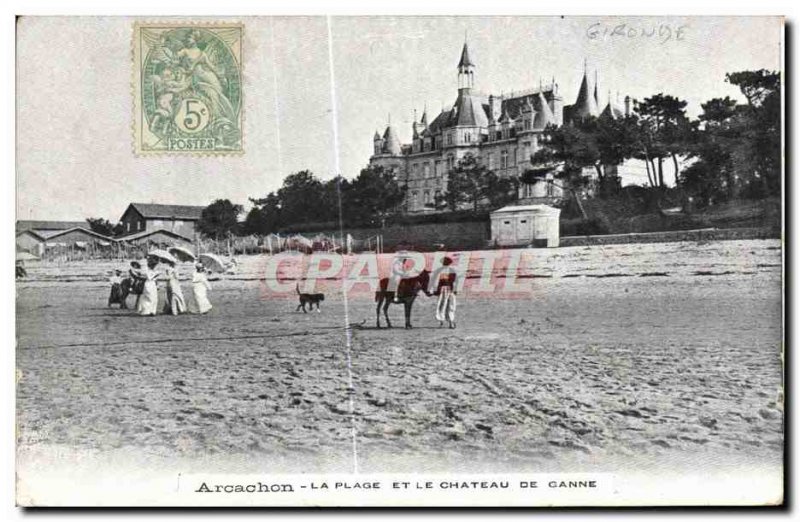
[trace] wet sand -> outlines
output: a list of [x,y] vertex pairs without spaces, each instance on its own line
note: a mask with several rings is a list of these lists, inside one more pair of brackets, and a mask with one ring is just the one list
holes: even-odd
[[[355,293],[348,303],[353,343],[347,348],[343,303],[337,282],[328,281],[322,314],[295,312],[296,296],[265,298],[259,272],[265,259],[243,259],[241,273],[215,282],[210,298],[215,307],[209,315],[140,317],[106,306],[108,290],[102,275],[113,263],[90,263],[30,268],[31,280],[17,284],[18,452],[21,467],[45,455],[79,452],[112,462],[130,453],[153,464],[180,461],[184,469],[213,467],[218,472],[251,472],[268,468],[273,472],[352,471],[354,439],[361,472],[606,470],[694,467],[781,466],[783,417],[781,342],[781,252],[778,240],[566,248],[535,252],[531,296],[511,299],[500,294],[459,296],[458,329],[439,328],[434,316],[435,299],[422,296],[414,307],[414,329],[374,329],[374,303],[369,293]],[[389,309],[394,325],[402,325],[402,307]],[[347,363],[349,351],[352,370],[352,424]]]

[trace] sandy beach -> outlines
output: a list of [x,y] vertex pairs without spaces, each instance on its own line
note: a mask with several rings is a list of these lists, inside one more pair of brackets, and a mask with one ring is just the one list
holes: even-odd
[[[296,296],[265,298],[259,274],[264,258],[242,258],[238,273],[213,283],[211,314],[141,318],[128,311],[107,308],[106,270],[120,263],[30,266],[30,279],[17,282],[17,414],[18,456],[21,469],[43,456],[79,454],[119,464],[124,454],[155,465],[179,461],[185,470],[212,465],[217,472],[250,472],[268,467],[273,472],[349,472],[356,454],[362,472],[466,471],[470,472],[643,469],[701,466],[722,469],[753,466],[780,469],[783,449],[783,414],[781,333],[781,242],[764,240],[568,248],[530,251],[532,293],[528,298],[504,298],[502,294],[460,296],[457,329],[440,328],[434,318],[435,299],[421,296],[414,307],[414,329],[374,329],[374,302],[368,292],[351,295],[348,305],[353,340],[348,350],[340,283],[326,280],[322,314],[295,312]],[[396,305],[389,310],[395,325],[402,325],[402,308]],[[352,371],[352,416],[348,388],[348,352]]]

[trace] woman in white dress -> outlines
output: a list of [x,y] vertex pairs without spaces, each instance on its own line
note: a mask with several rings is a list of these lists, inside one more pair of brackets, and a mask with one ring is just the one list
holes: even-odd
[[165,273],[167,279],[166,294],[166,300],[164,308],[164,313],[176,315],[186,312],[186,306],[183,294],[180,286],[179,275],[174,263],[168,263]]
[[137,304],[137,311],[139,315],[148,316],[153,316],[157,314],[158,296],[158,291],[156,281],[160,275],[154,270],[158,263],[157,259],[150,257],[147,261],[147,268],[141,271],[142,277],[145,280],[142,293]]
[[207,297],[207,291],[211,289],[205,273],[205,267],[201,264],[195,264],[195,270],[192,281],[193,294],[198,308],[197,313],[203,314],[208,312],[213,308]]

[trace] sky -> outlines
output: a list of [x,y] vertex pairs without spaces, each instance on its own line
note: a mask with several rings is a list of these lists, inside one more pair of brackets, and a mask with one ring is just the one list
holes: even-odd
[[[427,108],[429,120],[452,105],[457,93],[456,65],[466,37],[475,67],[475,90],[496,95],[535,87],[554,78],[567,105],[574,102],[586,62],[591,75],[597,69],[601,107],[610,96],[641,98],[663,91],[686,100],[691,117],[700,113],[700,104],[713,97],[729,96],[743,100],[738,90],[724,81],[725,72],[765,68],[780,70],[782,29],[779,18],[713,17],[333,17],[329,34],[326,17],[278,17],[236,18],[246,26],[243,47],[244,155],[232,157],[135,156],[133,152],[133,117],[131,44],[133,17],[23,17],[17,27],[17,219],[79,220],[95,216],[117,221],[130,202],[206,205],[221,197],[248,206],[248,198],[262,197],[280,186],[285,175],[307,168],[324,180],[339,173],[351,179],[368,163],[375,131],[383,132],[389,119],[404,143],[411,139],[411,122]],[[635,167],[625,174],[626,182],[642,182],[643,173]]]

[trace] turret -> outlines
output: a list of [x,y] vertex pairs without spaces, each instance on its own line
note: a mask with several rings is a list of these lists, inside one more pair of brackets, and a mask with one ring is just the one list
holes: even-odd
[[536,99],[537,103],[537,112],[534,121],[534,129],[541,130],[539,129],[544,129],[551,124],[557,124],[556,119],[542,91],[540,91]]
[[474,86],[474,65],[471,60],[469,54],[467,42],[465,40],[462,51],[459,63],[457,67],[458,71],[458,83],[459,93],[463,93],[468,94],[470,89]]
[[574,108],[574,116],[578,118],[585,118],[591,116],[597,117],[599,113],[595,96],[591,89],[585,62],[584,65],[584,72],[577,99]]
[[374,148],[374,155],[378,155],[382,153],[383,145],[383,140],[377,130],[376,129],[373,140]]
[[399,156],[402,152],[401,143],[396,133],[393,129],[390,123],[387,126],[383,136],[383,143],[382,152],[388,154]]

